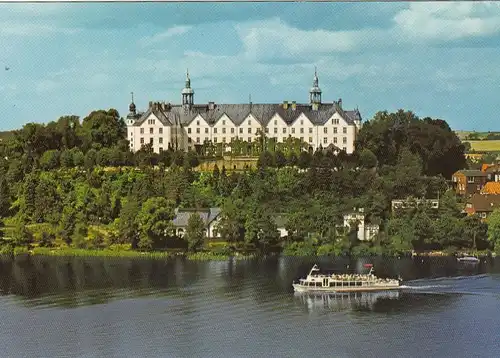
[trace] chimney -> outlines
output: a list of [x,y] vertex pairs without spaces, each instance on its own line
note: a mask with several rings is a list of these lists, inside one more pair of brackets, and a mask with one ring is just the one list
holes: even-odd
[[288,109],[288,101],[283,101],[283,109]]
[[208,102],[208,106],[209,110],[213,110],[215,107],[215,103],[213,102]]
[[339,106],[342,110],[342,100],[343,99],[339,98],[338,103]]
[[153,101],[149,101],[149,108],[152,108],[153,106]]
[[295,112],[296,108],[296,101],[292,101],[292,110],[294,110]]

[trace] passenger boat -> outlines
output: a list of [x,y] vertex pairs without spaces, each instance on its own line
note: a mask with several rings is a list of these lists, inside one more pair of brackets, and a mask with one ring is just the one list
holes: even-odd
[[458,263],[459,262],[468,263],[479,263],[480,261],[477,257],[473,256],[469,256],[468,255],[461,257],[457,258]]
[[364,267],[370,267],[369,274],[321,274],[317,265],[315,264],[310,271],[306,278],[299,279],[299,281],[292,284],[295,292],[351,292],[374,291],[379,291],[399,289],[402,281],[401,278],[395,279],[384,279],[376,277],[373,273],[373,265],[368,264]]

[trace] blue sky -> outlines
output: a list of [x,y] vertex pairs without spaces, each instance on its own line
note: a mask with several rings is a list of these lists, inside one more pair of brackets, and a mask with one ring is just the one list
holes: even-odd
[[342,100],[345,108],[359,108],[364,119],[368,120],[379,110],[410,109],[418,115],[445,119],[454,129],[475,130],[499,130],[500,86],[500,3],[459,2],[421,3],[132,3],[0,4],[0,130],[16,129],[29,122],[47,122],[71,113],[83,117],[93,109],[116,108],[123,117],[127,114],[131,91],[135,92],[135,102],[139,109],[145,109],[150,100],[163,100],[178,103],[188,67],[195,92],[195,102],[246,103],[251,93],[253,103],[292,101],[307,102],[316,64],[324,101]]

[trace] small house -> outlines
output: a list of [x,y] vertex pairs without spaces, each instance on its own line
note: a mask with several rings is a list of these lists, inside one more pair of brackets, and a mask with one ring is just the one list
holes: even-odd
[[482,219],[486,219],[495,209],[500,208],[500,194],[475,194],[467,201],[465,210],[468,215],[473,215],[475,214],[479,215]]
[[202,209],[184,208],[175,208],[175,216],[173,222],[175,233],[178,237],[183,237],[185,233],[188,226],[188,221],[192,214],[199,215],[203,222],[205,226],[205,234],[208,239],[218,237],[214,229],[220,217],[221,212],[220,208],[206,208]]
[[486,172],[479,170],[459,170],[452,175],[452,183],[455,190],[457,194],[462,195],[469,196],[480,192],[480,191],[484,185],[488,180],[488,175]]

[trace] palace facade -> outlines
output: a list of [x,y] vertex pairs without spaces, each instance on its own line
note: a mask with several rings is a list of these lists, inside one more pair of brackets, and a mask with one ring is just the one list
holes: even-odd
[[341,99],[328,103],[323,103],[321,99],[322,93],[318,83],[318,78],[315,71],[313,86],[309,92],[309,104],[303,104],[285,101],[279,104],[255,104],[251,102],[244,104],[219,104],[212,102],[205,104],[194,104],[194,94],[188,72],[186,76],[185,88],[181,92],[182,100],[181,104],[175,105],[163,102],[150,102],[146,112],[137,112],[133,97],[126,120],[131,151],[136,151],[149,142],[157,153],[168,148],[191,150],[207,141],[214,143],[229,143],[236,138],[249,142],[256,140],[262,132],[269,138],[274,138],[279,142],[285,141],[289,136],[297,138],[306,143],[313,149],[332,147],[337,151],[344,150],[348,153],[354,152],[354,142],[362,120],[359,110],[343,110]]

